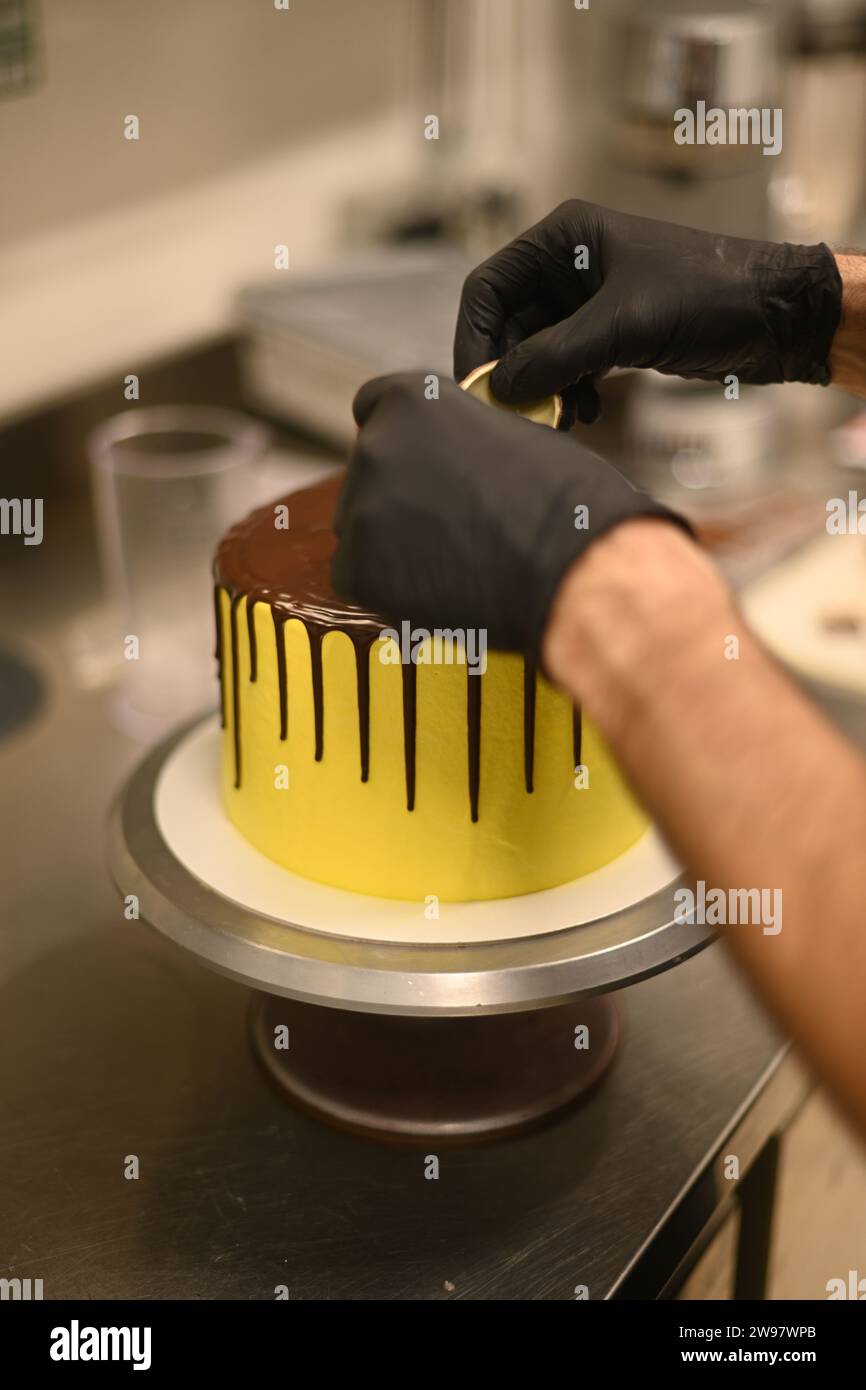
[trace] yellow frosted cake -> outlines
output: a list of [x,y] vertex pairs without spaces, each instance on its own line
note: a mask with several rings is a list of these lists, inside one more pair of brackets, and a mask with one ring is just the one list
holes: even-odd
[[571,880],[606,864],[634,843],[647,825],[597,730],[520,655],[488,651],[483,672],[431,637],[401,645],[387,621],[341,600],[329,585],[330,562],[335,544],[331,523],[341,480],[331,479],[254,512],[221,540],[215,560],[215,604],[223,728],[221,790],[230,819],[250,843],[290,871],[339,888],[392,898],[461,901],[526,894]]

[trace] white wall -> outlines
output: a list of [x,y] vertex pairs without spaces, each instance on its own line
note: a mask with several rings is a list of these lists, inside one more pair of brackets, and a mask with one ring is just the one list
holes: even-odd
[[[534,218],[562,196],[587,191],[581,174],[593,145],[585,116],[593,21],[563,0],[447,0],[356,0],[290,0],[289,11],[274,10],[273,0],[41,0],[43,78],[30,92],[0,101],[0,167],[4,183],[0,220],[0,317],[9,351],[0,378],[0,419],[9,418],[112,374],[138,372],[148,361],[226,330],[238,286],[273,274],[273,246],[287,243],[294,272],[351,252],[345,215],[351,203],[434,182],[471,188],[472,176],[512,170]],[[455,93],[422,81],[437,13],[445,19]],[[438,89],[447,136],[436,151],[423,136],[423,122]],[[141,139],[123,139],[124,116],[140,117]],[[522,58],[516,83],[513,56]]]
[[[410,165],[420,136],[407,124],[405,51],[414,8],[398,0],[292,0],[289,12],[275,11],[267,0],[43,0],[43,81],[29,93],[0,102],[0,161],[7,189],[0,210],[0,315],[9,352],[0,379],[0,419],[17,415],[114,372],[138,372],[148,361],[226,330],[238,286],[273,273],[274,245],[289,245],[293,270],[319,263],[339,253],[343,239],[341,212],[349,196],[361,193],[384,168],[394,177]],[[123,118],[140,116],[141,140],[123,139]]]
[[[393,105],[403,89],[401,58],[411,4],[397,0],[292,0],[289,12],[275,11],[272,0],[41,0],[41,80],[30,92],[0,102],[0,155],[5,178],[12,172],[11,196],[4,196],[0,225],[0,244],[202,183],[243,163],[364,122]],[[122,139],[122,119],[128,112],[140,116],[142,137],[136,145]]]

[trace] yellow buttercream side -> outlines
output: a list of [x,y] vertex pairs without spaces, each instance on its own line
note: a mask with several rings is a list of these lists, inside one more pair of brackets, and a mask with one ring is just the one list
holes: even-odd
[[[525,791],[523,759],[523,662],[516,654],[489,653],[486,674],[468,677],[465,665],[418,665],[415,810],[408,812],[406,802],[401,667],[379,659],[385,643],[377,640],[370,652],[370,780],[361,782],[355,651],[349,636],[336,630],[323,640],[324,733],[322,761],[316,762],[310,645],[301,621],[289,619],[284,627],[288,696],[288,737],[279,739],[279,698],[275,630],[269,605],[256,603],[257,681],[249,681],[250,661],[243,602],[237,610],[242,784],[235,790],[232,674],[228,595],[221,593],[226,714],[222,767],[223,798],[232,822],[261,852],[294,872],[336,887],[374,895],[423,901],[432,894],[445,901],[495,898],[527,893],[568,881],[607,863],[635,842],[648,823],[623,781],[599,732],[584,718],[582,760],[588,772],[589,787],[577,788],[572,763],[572,723],[570,702],[541,677],[537,685],[534,793]],[[466,680],[482,681],[479,821],[472,823],[469,802]]]

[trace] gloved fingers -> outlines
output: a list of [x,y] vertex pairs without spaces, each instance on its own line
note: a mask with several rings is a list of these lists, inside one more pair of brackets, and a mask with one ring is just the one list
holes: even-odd
[[[381,375],[362,384],[352,402],[353,415],[360,431],[368,425],[375,411],[388,396],[401,387],[411,391],[414,384],[423,382],[423,374],[405,372]],[[359,438],[354,445],[347,464],[347,471],[338,499],[333,522],[333,528],[338,538],[344,534],[346,516],[350,515],[361,481],[366,450]]]
[[343,536],[345,528],[346,520],[351,514],[354,501],[356,497],[361,480],[362,466],[362,459],[361,452],[356,444],[347,462],[347,467],[336,505],[332,525],[334,532],[338,538]]
[[596,385],[596,379],[590,375],[581,379],[577,386],[577,416],[579,423],[586,425],[595,423],[601,412],[601,401]]
[[474,269],[464,282],[458,314],[454,343],[454,376],[459,381],[477,367],[501,355],[506,327],[512,317],[537,302],[540,288],[540,270],[537,250],[518,238]]
[[352,403],[353,416],[357,425],[363,427],[376,407],[382,399],[394,386],[399,378],[410,375],[405,373],[391,373],[370,379],[362,385],[356,393]]
[[[540,299],[515,314],[501,320],[495,339],[484,336],[476,339],[472,353],[466,355],[466,360],[478,357],[463,375],[467,375],[476,367],[500,358],[542,329],[559,321],[564,313],[544,299]],[[462,380],[457,367],[458,357],[455,353],[455,374],[458,381]],[[459,364],[464,365],[462,357]]]
[[503,357],[491,375],[491,390],[503,402],[513,404],[562,392],[585,378],[600,375],[616,364],[616,297],[603,290],[569,317],[540,331],[524,341]]
[[455,393],[461,400],[466,397],[447,377],[442,378],[438,373],[418,369],[387,374],[371,379],[361,386],[353,399],[352,408],[356,424],[362,429],[379,406],[388,399],[400,396],[401,400],[422,403],[434,398],[433,385],[435,381],[435,396]]
[[464,312],[462,305],[455,335],[453,354],[453,368],[455,380],[459,382],[478,366],[495,359],[501,355],[498,324],[491,318],[476,317],[473,311]]
[[559,427],[562,432],[568,432],[575,423],[590,425],[596,422],[601,412],[601,402],[594,377],[586,376],[573,385],[563,389],[561,393],[563,404],[563,412]]
[[518,346],[525,340],[545,328],[554,324],[566,316],[563,310],[543,299],[539,300],[508,318],[504,324],[496,356],[501,357]]

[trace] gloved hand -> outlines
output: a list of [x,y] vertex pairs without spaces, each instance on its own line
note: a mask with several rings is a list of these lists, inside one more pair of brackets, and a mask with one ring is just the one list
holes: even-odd
[[[465,281],[455,337],[454,364],[458,380],[481,363],[502,358],[491,378],[492,393],[508,404],[558,392],[569,393],[581,420],[589,424],[599,411],[593,379],[614,366],[653,368],[672,375],[719,381],[732,372],[744,383],[799,381],[825,385],[830,381],[828,354],[841,311],[841,281],[834,257],[826,245],[804,246],[734,238],[628,215],[571,199],[476,268]],[[580,247],[588,248],[588,268],[575,268]]]
[[354,399],[354,415],[360,428],[337,509],[335,528],[339,541],[331,572],[336,591],[365,607],[396,620],[406,618],[427,628],[485,629],[490,647],[537,653],[552,598],[567,568],[592,542],[621,521],[642,515],[676,519],[668,510],[637,490],[616,470],[572,438],[508,412],[491,408],[443,380],[438,399],[426,399],[423,372],[384,375],[365,384]]

